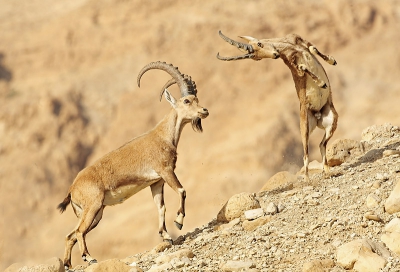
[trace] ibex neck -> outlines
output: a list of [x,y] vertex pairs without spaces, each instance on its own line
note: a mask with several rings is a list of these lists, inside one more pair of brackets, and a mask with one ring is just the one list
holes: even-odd
[[166,141],[171,143],[176,147],[177,147],[180,137],[183,128],[188,122],[183,121],[179,116],[177,112],[173,109],[172,109],[168,115],[164,117],[164,119],[156,126],[155,131],[158,135]]

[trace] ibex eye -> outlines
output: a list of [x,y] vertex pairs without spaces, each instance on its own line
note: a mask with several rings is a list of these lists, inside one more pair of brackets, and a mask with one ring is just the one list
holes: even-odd
[[189,104],[191,102],[187,99],[185,99],[184,102],[184,104]]
[[260,41],[259,43],[258,41],[257,46],[263,48],[263,45]]

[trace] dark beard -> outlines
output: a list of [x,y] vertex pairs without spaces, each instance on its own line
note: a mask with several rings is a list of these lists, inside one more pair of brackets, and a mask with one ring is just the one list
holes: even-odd
[[203,132],[201,121],[201,118],[197,118],[193,120],[192,121],[192,127],[195,132]]

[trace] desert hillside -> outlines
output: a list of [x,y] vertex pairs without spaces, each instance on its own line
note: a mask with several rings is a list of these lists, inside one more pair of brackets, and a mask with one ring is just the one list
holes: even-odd
[[[366,127],[388,123],[399,126],[400,120],[400,53],[397,47],[400,40],[400,4],[397,0],[371,1],[215,1],[72,0],[68,1],[32,0],[0,1],[0,101],[0,247],[0,271],[17,261],[31,266],[54,256],[63,257],[65,235],[78,223],[70,208],[61,216],[55,208],[64,198],[78,171],[98,158],[151,128],[169,111],[168,102],[158,100],[159,90],[169,78],[164,72],[150,71],[142,79],[140,89],[136,85],[136,77],[141,68],[150,62],[160,60],[173,64],[196,81],[199,100],[211,113],[203,122],[204,133],[199,134],[185,127],[178,148],[177,175],[187,192],[187,213],[182,231],[174,230],[173,222],[179,200],[170,188],[166,188],[167,226],[174,239],[210,222],[230,196],[243,192],[258,192],[271,176],[280,171],[296,174],[302,166],[302,149],[299,132],[298,101],[290,72],[281,60],[223,62],[216,59],[216,54],[231,55],[241,53],[218,37],[218,29],[233,38],[243,34],[259,38],[281,37],[289,33],[296,33],[314,43],[322,52],[334,56],[339,65],[331,66],[323,62],[331,83],[334,103],[340,117],[338,127],[330,144],[339,139],[361,140],[360,134]],[[151,249],[160,242],[157,232],[157,212],[151,197],[150,190],[146,189],[121,205],[106,209],[101,223],[87,238],[90,252],[100,260],[125,257]],[[318,129],[311,135],[311,160],[320,160],[318,145],[323,135]],[[327,185],[330,181],[318,176],[312,178],[314,188]],[[366,165],[350,165],[354,170],[342,169],[341,177]],[[76,248],[72,254],[76,264],[83,263]],[[336,186],[348,182],[338,177]],[[170,89],[177,96],[177,86]],[[399,164],[395,157],[391,164]]]

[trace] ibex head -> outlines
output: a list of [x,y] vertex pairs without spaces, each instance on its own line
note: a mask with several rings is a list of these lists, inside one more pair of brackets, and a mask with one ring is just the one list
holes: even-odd
[[[206,118],[209,114],[208,110],[198,104],[197,91],[195,82],[187,75],[181,74],[178,68],[164,62],[153,62],[143,67],[139,73],[137,79],[138,86],[140,87],[140,79],[145,72],[151,69],[157,69],[164,70],[172,76],[172,79],[165,84],[160,94],[160,101],[163,94],[166,99],[177,112],[184,122],[191,122],[193,130],[198,132],[202,132],[201,118],[202,119]],[[175,83],[178,85],[181,92],[181,98],[177,100],[168,92],[167,88]]]
[[234,60],[247,59],[260,60],[264,58],[270,58],[274,59],[279,58],[280,55],[276,48],[270,43],[265,42],[249,36],[238,36],[248,42],[247,44],[235,41],[223,35],[221,31],[218,32],[221,38],[232,45],[236,46],[240,50],[243,52],[246,52],[246,54],[232,57],[221,57],[218,52],[217,58],[224,61],[230,61]]

